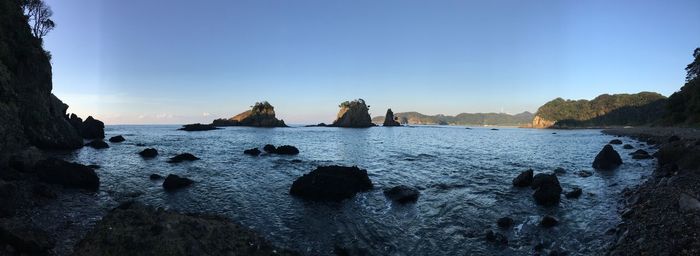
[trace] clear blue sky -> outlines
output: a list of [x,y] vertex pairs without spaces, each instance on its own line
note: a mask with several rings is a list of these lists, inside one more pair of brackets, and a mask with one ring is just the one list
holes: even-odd
[[652,90],[668,96],[684,84],[684,68],[691,60],[692,49],[700,46],[700,1],[436,1],[322,0],[312,1],[260,0],[238,1],[127,0],[113,1],[83,0],[45,0],[53,9],[57,28],[45,38],[45,47],[53,53],[54,93],[71,106],[69,110],[82,116],[93,115],[109,124],[210,122],[214,117],[228,117],[245,110],[256,101],[268,100],[276,107],[277,115],[290,123],[331,122],[337,112],[337,105],[344,100],[363,98],[371,105],[372,115],[383,115],[389,106],[396,112],[417,111],[428,114],[456,114],[462,112],[509,112],[536,111],[537,107],[556,97],[589,99],[603,93],[632,93]]

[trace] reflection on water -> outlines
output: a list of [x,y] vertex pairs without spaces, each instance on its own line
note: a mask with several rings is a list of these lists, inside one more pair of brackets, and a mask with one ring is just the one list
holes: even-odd
[[[505,128],[495,131],[486,128],[440,127],[406,127],[358,129],[345,129],[321,127],[272,129],[231,127],[220,130],[190,133],[176,130],[177,126],[107,126],[107,136],[124,135],[127,141],[104,150],[88,148],[62,156],[72,161],[103,166],[97,171],[102,183],[99,193],[67,196],[33,213],[38,222],[44,222],[58,232],[67,232],[52,221],[57,216],[79,216],[82,220],[71,222],[71,227],[82,232],[117,202],[134,198],[149,204],[187,212],[203,212],[223,214],[257,231],[274,243],[311,255],[331,255],[335,246],[375,255],[530,255],[534,245],[543,242],[554,248],[560,247],[575,255],[599,254],[611,237],[603,233],[620,221],[616,211],[619,192],[625,187],[637,184],[652,168],[653,160],[633,161],[620,146],[615,146],[626,162],[621,168],[611,173],[596,172],[589,178],[578,177],[574,171],[588,170],[595,155],[611,137],[594,130],[557,131]],[[373,190],[341,203],[314,203],[291,197],[288,191],[294,179],[318,166],[328,164],[356,165],[367,170],[375,186]],[[530,189],[513,188],[510,181],[521,171],[531,168],[538,172],[551,171],[561,166],[568,171],[559,177],[565,192],[576,186],[583,188],[584,194],[580,199],[569,200],[563,197],[559,207],[545,208],[534,204]],[[381,189],[401,184],[414,186],[422,190],[417,204],[401,205],[393,204],[384,197]],[[195,186],[173,193],[164,192],[159,181],[150,181],[148,177],[152,173],[181,175],[195,180]],[[509,238],[508,247],[486,243],[483,234],[486,228],[497,230],[495,220],[508,215],[517,222],[514,228],[500,231]],[[297,146],[301,152],[298,156],[265,155],[253,157],[242,154],[245,149],[269,144]],[[166,158],[187,151],[203,159],[192,163],[170,164],[165,162]],[[536,225],[543,214],[553,215],[560,220],[560,226],[545,230]],[[161,156],[145,161],[137,153],[146,147],[156,147]]]

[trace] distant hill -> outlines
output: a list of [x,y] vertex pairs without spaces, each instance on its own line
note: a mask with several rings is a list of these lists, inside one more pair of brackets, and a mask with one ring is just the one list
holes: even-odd
[[617,94],[613,95],[605,94],[599,96],[592,100],[566,100],[558,98],[546,103],[538,109],[532,122],[532,126],[536,128],[570,128],[593,127],[624,126],[635,126],[651,124],[657,122],[664,116],[666,105],[666,97],[660,94],[651,92],[642,92],[635,94]]
[[[530,124],[534,116],[531,112],[524,112],[519,114],[513,115],[502,113],[462,113],[455,116],[441,115],[426,115],[416,112],[403,112],[401,113],[395,113],[394,116],[398,118],[399,122],[403,124],[414,124],[437,125],[483,125],[518,126]],[[373,123],[381,124],[384,120],[384,116],[377,116],[372,119]]]

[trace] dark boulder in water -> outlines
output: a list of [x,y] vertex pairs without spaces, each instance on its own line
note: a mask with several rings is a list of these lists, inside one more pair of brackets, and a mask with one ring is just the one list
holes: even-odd
[[384,190],[384,195],[392,200],[402,204],[416,202],[419,196],[420,192],[415,188],[403,185],[399,185],[392,188]]
[[401,125],[397,120],[398,118],[394,116],[394,114],[392,110],[390,109],[388,109],[386,113],[385,118],[383,125],[384,126],[401,126]]
[[557,167],[559,168],[555,168],[554,171],[555,174],[560,175],[566,174],[567,171],[565,171],[567,170],[561,167]]
[[183,125],[183,127],[178,129],[178,130],[189,131],[205,131],[221,129],[213,125],[207,124],[194,123],[196,124],[189,124]]
[[293,183],[290,190],[291,195],[300,197],[316,201],[339,201],[353,197],[356,193],[372,189],[373,185],[367,174],[367,170],[361,169],[355,166],[351,167],[338,166],[334,165],[332,166],[321,166],[297,179]]
[[618,139],[614,139],[610,141],[609,144],[611,144],[618,145],[624,143],[620,140]]
[[512,218],[508,217],[502,217],[497,220],[497,223],[498,227],[503,228],[509,228],[514,225],[514,221]]
[[508,239],[502,234],[495,232],[494,231],[489,229],[485,231],[485,237],[486,241],[499,245],[504,245],[504,246],[508,244]]
[[274,153],[278,154],[287,155],[294,155],[299,154],[299,150],[296,147],[288,145],[285,145],[277,147]]
[[71,188],[80,188],[94,191],[99,188],[99,178],[93,169],[81,164],[73,163],[53,158],[49,158],[38,162],[36,166],[37,175],[41,181],[51,184],[56,184]]
[[254,148],[250,149],[244,150],[244,154],[254,156],[258,156],[262,153],[261,152],[258,148]]
[[163,179],[163,176],[162,176],[158,174],[151,174],[149,177],[150,180],[156,180]]
[[123,136],[119,135],[118,136],[114,136],[109,139],[110,142],[117,143],[125,141],[125,138]]
[[256,102],[252,108],[228,119],[217,119],[212,122],[212,125],[217,126],[241,126],[264,127],[287,127],[283,120],[280,120],[275,117],[275,111],[273,106],[266,101],[261,102]]
[[263,148],[264,151],[268,153],[275,153],[276,149],[276,147],[275,146],[270,144],[266,144]]
[[545,206],[550,206],[558,204],[559,202],[562,189],[558,180],[557,176],[554,174],[543,174],[541,173],[534,176],[531,186],[535,190],[533,194],[534,199],[537,204]]
[[595,158],[592,167],[596,169],[603,170],[612,170],[616,168],[623,163],[618,152],[614,150],[612,146],[608,144],[609,145],[605,145]]
[[147,148],[138,153],[140,154],[139,155],[145,158],[152,158],[157,156],[158,155],[158,151],[154,148]]
[[185,161],[193,161],[201,159],[189,153],[184,153],[182,154],[176,155],[176,156],[169,159],[168,162],[171,163],[179,163]]
[[634,152],[629,155],[631,155],[633,159],[649,159],[653,158],[647,151],[639,149]]
[[337,115],[337,119],[329,126],[339,127],[358,128],[365,128],[375,126],[372,122],[369,113],[369,106],[366,105],[365,101],[361,99],[359,99],[352,101],[345,101],[338,106],[341,108]]
[[104,123],[98,120],[93,118],[94,117],[90,116],[83,122],[82,127],[82,137],[86,139],[101,139],[105,137],[104,134]]
[[547,215],[543,217],[540,222],[540,225],[545,228],[550,228],[555,226],[558,225],[559,221],[555,218],[553,216]]
[[165,190],[167,191],[171,191],[190,186],[190,185],[194,183],[192,180],[172,174],[169,174],[165,179],[162,185]]
[[622,147],[625,149],[633,149],[634,147],[630,144],[626,144]]
[[566,198],[579,198],[582,194],[582,189],[580,188],[573,188],[572,191],[568,192],[565,194]]
[[102,140],[94,140],[90,142],[84,145],[87,146],[97,149],[100,149],[109,148],[109,145],[105,142]]
[[533,173],[534,173],[532,169],[530,169],[520,173],[516,178],[514,178],[512,182],[513,186],[518,187],[525,187],[530,186],[533,180]]

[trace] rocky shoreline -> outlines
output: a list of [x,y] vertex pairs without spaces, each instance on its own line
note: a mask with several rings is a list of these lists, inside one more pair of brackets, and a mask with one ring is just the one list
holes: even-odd
[[621,200],[623,207],[620,211],[623,222],[608,232],[616,234],[616,240],[609,249],[608,255],[700,255],[700,235],[697,231],[700,227],[700,159],[700,130],[691,128],[629,128],[604,130],[603,133],[611,135],[632,137],[650,145],[655,145],[659,149],[654,155],[658,163],[652,175],[643,183],[634,188],[624,189]]

